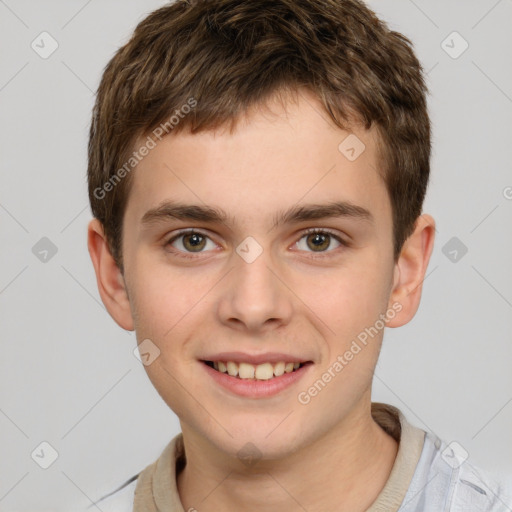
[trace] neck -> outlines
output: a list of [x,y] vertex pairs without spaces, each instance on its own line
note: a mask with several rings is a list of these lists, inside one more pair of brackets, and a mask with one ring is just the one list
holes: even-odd
[[276,512],[288,508],[311,512],[349,510],[353,512],[365,512],[377,498],[389,476],[397,453],[398,443],[376,424],[371,415],[370,402],[315,441],[285,458],[277,460],[261,460],[252,467],[240,467],[240,462],[229,457],[209,456],[216,450],[209,450],[203,438],[186,428],[182,428],[187,464],[177,478],[178,491],[185,510],[199,510],[203,512],[253,510]]

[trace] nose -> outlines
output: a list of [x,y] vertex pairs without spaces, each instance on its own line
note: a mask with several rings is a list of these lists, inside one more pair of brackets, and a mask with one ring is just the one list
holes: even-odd
[[274,270],[270,256],[268,251],[263,251],[254,261],[248,262],[237,254],[233,254],[234,267],[226,277],[225,286],[220,296],[217,309],[219,320],[224,324],[239,330],[255,332],[268,330],[288,324],[291,318],[293,309],[291,293],[284,282],[278,271]]

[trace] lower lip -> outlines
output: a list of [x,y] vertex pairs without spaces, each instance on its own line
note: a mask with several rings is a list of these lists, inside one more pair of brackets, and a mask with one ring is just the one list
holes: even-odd
[[290,373],[285,373],[278,377],[274,377],[268,380],[242,379],[230,376],[226,373],[218,371],[202,362],[200,362],[207,372],[220,386],[237,395],[250,398],[263,398],[273,396],[296,383],[307,373],[312,365],[310,362]]

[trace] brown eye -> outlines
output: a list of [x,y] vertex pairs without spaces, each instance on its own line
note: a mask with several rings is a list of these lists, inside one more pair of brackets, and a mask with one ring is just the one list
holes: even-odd
[[166,246],[171,246],[178,253],[200,253],[205,252],[209,249],[215,249],[216,245],[207,235],[194,231],[189,231],[187,232],[181,232],[167,241]]
[[322,251],[328,248],[330,244],[330,235],[321,233],[314,233],[307,236],[307,243],[308,247],[315,251]]
[[306,232],[296,244],[298,249],[308,252],[330,252],[341,245],[346,245],[340,238],[328,232],[329,231],[315,230],[317,231]]
[[205,247],[206,243],[206,238],[198,233],[193,233],[191,234],[187,234],[183,236],[183,245],[186,250],[193,252],[199,252]]

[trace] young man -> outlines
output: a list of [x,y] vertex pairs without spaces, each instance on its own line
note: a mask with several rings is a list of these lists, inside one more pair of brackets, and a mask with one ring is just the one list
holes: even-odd
[[140,23],[131,39],[107,65],[99,88],[89,143],[89,193],[94,218],[89,225],[88,243],[101,297],[114,320],[124,329],[136,331],[141,357],[149,377],[162,398],[177,415],[183,431],[170,442],[157,461],[97,505],[103,511],[338,511],[512,511],[512,502],[502,485],[495,483],[434,436],[409,424],[401,412],[390,405],[371,403],[372,379],[385,327],[398,327],[412,320],[419,306],[422,286],[434,242],[434,219],[421,211],[429,177],[430,129],[422,70],[408,40],[390,29],[358,0],[205,0],[177,2],[159,9]]

